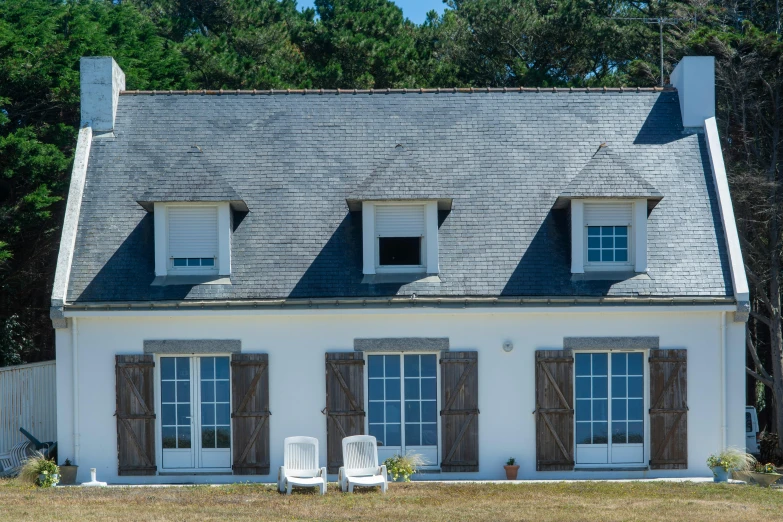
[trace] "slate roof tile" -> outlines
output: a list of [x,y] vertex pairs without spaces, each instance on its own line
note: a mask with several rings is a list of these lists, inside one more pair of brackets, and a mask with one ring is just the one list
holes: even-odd
[[[727,254],[703,134],[682,129],[677,92],[550,92],[317,95],[121,95],[119,101],[114,139],[93,139],[68,291],[69,302],[302,297],[347,297],[404,295],[479,296],[728,296],[732,294]],[[135,202],[156,184],[173,160],[196,144],[224,181],[205,187],[204,193],[230,188],[247,203],[250,213],[235,213],[232,243],[232,285],[149,286],[154,278],[153,216]],[[411,172],[427,172],[453,202],[451,211],[439,211],[440,276],[442,283],[362,285],[361,213],[349,211],[345,198],[362,187],[399,143],[416,155]],[[612,152],[664,196],[648,217],[648,280],[635,279],[617,282],[571,280],[568,210],[552,210],[555,202],[605,141]],[[173,197],[182,182],[193,188],[188,174],[178,172],[171,180]],[[400,173],[399,187],[420,190],[415,181]]]

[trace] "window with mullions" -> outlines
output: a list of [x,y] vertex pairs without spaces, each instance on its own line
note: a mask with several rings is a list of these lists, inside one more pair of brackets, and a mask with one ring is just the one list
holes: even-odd
[[[409,447],[416,447],[418,452],[423,454],[426,460],[431,463],[437,462],[437,356],[433,354],[396,354],[394,355],[368,355],[368,434],[375,436],[381,448],[392,448],[395,453],[405,453]],[[426,449],[421,451],[422,447],[432,448],[431,452]]]
[[215,264],[215,258],[172,258],[172,266],[176,268],[189,267],[203,267],[214,268]]
[[642,352],[575,353],[575,418],[576,464],[627,464],[643,462],[645,433],[644,428],[644,357]]
[[587,261],[591,263],[596,262],[620,262],[627,263],[629,259],[628,236],[628,226],[588,226],[587,249]]
[[169,357],[161,359],[161,408],[162,445],[163,449],[172,448],[191,448],[191,402],[190,379],[190,359],[186,357]]
[[230,448],[230,396],[229,373],[229,357],[202,357],[200,361],[201,369],[201,426],[202,448]]

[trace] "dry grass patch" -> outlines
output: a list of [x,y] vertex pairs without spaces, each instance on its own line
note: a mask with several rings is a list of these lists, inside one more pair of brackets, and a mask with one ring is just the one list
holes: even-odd
[[162,488],[73,488],[35,489],[10,481],[0,481],[0,515],[7,520],[202,520],[236,519],[241,520],[422,520],[448,521],[519,520],[547,521],[552,520],[684,520],[695,521],[776,519],[783,510],[783,492],[748,486],[701,483],[628,482],[622,483],[594,482],[524,484],[391,484],[387,496],[368,489],[353,495],[341,494],[335,484],[330,484],[328,494],[323,498],[311,490],[296,491],[291,497],[277,494],[275,486],[242,484],[215,487],[201,486]]

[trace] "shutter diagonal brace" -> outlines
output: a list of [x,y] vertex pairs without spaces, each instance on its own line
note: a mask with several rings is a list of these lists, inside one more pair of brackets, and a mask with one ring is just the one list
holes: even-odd
[[539,412],[540,417],[543,419],[547,427],[551,433],[555,441],[564,457],[571,461],[573,460],[570,454],[566,449],[555,430],[554,427],[546,414],[542,412]]
[[261,422],[257,424],[250,437],[247,444],[238,460],[235,462],[234,466],[238,467],[242,467],[242,463],[244,462],[248,455],[255,442],[255,441],[264,425],[266,424],[268,417],[267,415],[263,415]]
[[477,413],[473,412],[474,413],[470,413],[459,432],[447,456],[443,461],[442,464],[449,464],[459,445],[467,430]]
[[674,433],[679,427],[680,422],[685,412],[681,411],[677,413],[677,416],[662,443],[661,443],[655,456],[651,458],[651,461],[656,461],[661,455],[664,449],[668,446],[669,442],[672,437]]
[[537,361],[553,387],[563,406],[570,411],[574,410],[573,409],[568,402],[560,389],[559,385],[555,382],[554,378],[545,364],[545,360]]
[[[130,377],[127,372],[127,366],[123,365],[124,366],[119,366],[120,372],[123,376],[125,380],[128,384],[131,391],[137,400],[139,404],[144,411],[144,414],[152,417],[150,418],[155,418],[155,414],[150,410],[138,389],[135,384]],[[116,415],[120,416],[119,412],[117,412]]]
[[127,431],[129,435],[130,439],[133,443],[144,462],[147,467],[153,467],[153,465],[150,461],[146,453],[138,439],[128,420],[124,417],[118,416],[118,418]]
[[234,417],[242,411],[246,407],[250,400],[256,393],[258,383],[263,373],[267,367],[267,363],[259,363],[259,369],[255,374],[240,404],[236,407],[235,411],[232,417]]
[[666,381],[659,395],[653,404],[652,409],[657,409],[666,393],[673,383],[675,378],[679,376],[682,365],[680,361],[677,361],[669,377]]
[[352,408],[358,413],[362,410],[358,405],[357,401],[353,395],[339,370],[333,361],[329,361],[329,365],[331,369],[337,378],[338,382],[345,393],[347,398],[350,403]]
[[475,358],[462,373],[458,382],[448,400],[446,404],[441,411],[441,415],[449,411],[450,407],[454,402],[459,391],[463,388],[466,381],[470,373],[477,363]]

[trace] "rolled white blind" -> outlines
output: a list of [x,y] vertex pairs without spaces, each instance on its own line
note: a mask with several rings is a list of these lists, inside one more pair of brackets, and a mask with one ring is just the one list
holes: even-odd
[[585,203],[584,208],[584,221],[586,226],[616,225],[615,226],[631,225],[633,216],[633,203],[626,203],[608,202],[606,203]]
[[187,207],[173,206],[168,209],[168,239],[169,257],[180,258],[216,258],[218,254],[218,220],[216,207]]
[[377,237],[419,237],[424,236],[425,230],[425,209],[424,205],[376,205],[375,224]]

